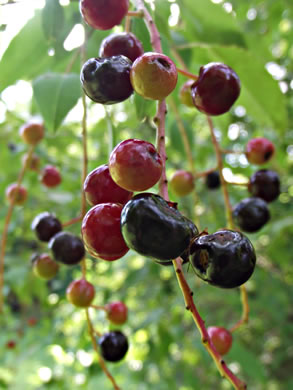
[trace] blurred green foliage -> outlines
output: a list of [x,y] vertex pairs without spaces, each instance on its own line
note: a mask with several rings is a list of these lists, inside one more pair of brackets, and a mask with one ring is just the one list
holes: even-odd
[[[70,281],[81,276],[80,267],[62,267],[57,277],[49,282],[38,280],[32,273],[30,259],[33,253],[48,250],[46,245],[37,242],[29,226],[35,215],[46,210],[53,212],[64,222],[78,215],[80,208],[80,183],[82,160],[81,125],[82,113],[80,100],[70,113],[80,94],[76,81],[80,68],[78,49],[67,52],[62,44],[76,23],[81,23],[77,1],[62,2],[47,0],[44,8],[36,13],[11,41],[0,62],[0,162],[0,229],[2,233],[6,213],[5,188],[17,178],[23,154],[27,151],[18,134],[19,127],[32,117],[42,115],[46,125],[46,137],[36,148],[42,165],[53,164],[61,169],[63,181],[57,189],[46,189],[40,184],[38,174],[31,171],[26,174],[23,184],[30,190],[26,205],[16,207],[10,224],[5,262],[5,307],[1,319],[0,348],[0,389],[27,390],[112,389],[111,385],[97,364],[87,330],[84,311],[73,308],[66,300],[65,291]],[[274,159],[267,166],[279,172],[282,182],[282,195],[270,205],[271,221],[258,233],[249,235],[257,250],[258,259],[256,271],[247,284],[250,308],[250,323],[235,333],[233,347],[226,360],[232,369],[247,382],[249,390],[293,390],[293,304],[293,240],[293,132],[292,128],[293,110],[293,6],[291,0],[232,0],[228,2],[204,0],[156,0],[151,11],[161,33],[164,52],[176,61],[170,49],[175,48],[193,73],[198,73],[200,66],[211,61],[223,61],[234,68],[242,81],[242,94],[231,112],[215,119],[214,123],[223,148],[242,152],[250,137],[265,136],[274,142],[277,151]],[[101,305],[114,300],[123,300],[129,308],[129,319],[123,330],[129,338],[131,346],[125,361],[108,367],[123,390],[203,390],[231,388],[227,381],[221,379],[210,357],[201,344],[199,334],[184,304],[172,267],[163,267],[130,251],[123,259],[112,263],[87,258],[88,278],[96,287],[96,304]],[[155,104],[134,95],[127,102],[105,108],[88,101],[88,138],[89,170],[107,162],[109,152],[115,144],[126,138],[140,138],[155,143],[155,130],[152,120],[155,110]],[[190,268],[187,277],[206,325],[232,326],[242,314],[238,290],[222,290],[199,282]],[[197,171],[215,167],[215,155],[204,116],[195,110],[179,105],[178,92],[185,79],[180,74],[177,88],[172,94],[187,132]],[[170,193],[171,200],[178,202],[181,211],[193,219],[195,210],[200,216],[201,228],[212,232],[226,225],[221,190],[207,191],[203,179],[196,181],[198,200],[195,206],[192,195],[181,199]],[[177,169],[189,169],[174,112],[169,108],[166,125],[168,178]],[[226,155],[225,161],[226,173],[248,178],[258,168],[247,164],[243,153]],[[110,31],[92,31],[86,26],[88,37],[87,58],[98,56],[100,42]],[[143,21],[135,18],[131,28],[142,41],[146,51],[151,50],[149,35]],[[107,331],[109,325],[103,312],[92,312],[93,323],[99,332]],[[232,206],[248,195],[243,187],[229,187]],[[18,4],[0,6],[0,13],[9,7],[17,11]],[[9,26],[3,18],[0,40]],[[80,223],[67,229],[79,235]],[[8,349],[5,344],[10,340],[16,341],[15,349]],[[48,82],[48,73],[55,85]],[[119,25],[113,31],[122,31]],[[24,98],[21,89],[27,92]]]

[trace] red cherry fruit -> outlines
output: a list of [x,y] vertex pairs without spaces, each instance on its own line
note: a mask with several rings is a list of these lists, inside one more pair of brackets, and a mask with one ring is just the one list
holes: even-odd
[[67,287],[66,294],[68,300],[74,305],[78,307],[89,307],[92,302],[95,296],[95,290],[93,285],[86,280],[84,279],[78,279],[80,280],[75,280],[71,282],[69,286]]
[[36,325],[38,321],[36,317],[29,317],[27,320],[27,325],[31,327],[34,327]]
[[187,195],[191,193],[194,187],[194,181],[192,173],[184,170],[177,170],[173,175],[170,180],[170,185],[172,189],[177,196],[182,197]]
[[197,81],[196,80],[191,88],[193,101],[197,109],[202,112],[209,115],[219,115],[225,113],[229,110],[240,94],[240,81],[238,76],[234,70],[225,64],[219,63],[210,63],[201,67],[199,77]]
[[212,343],[217,351],[220,355],[224,355],[227,354],[230,349],[232,345],[233,338],[231,332],[230,332],[226,329],[222,327],[220,327],[212,326],[207,329],[207,331]]
[[122,32],[120,33],[115,33],[111,34],[104,39],[101,44],[100,48],[99,57],[110,57],[119,55],[123,55],[130,59],[133,62],[137,58],[142,55],[144,51],[142,44],[139,40],[133,33]]
[[113,180],[110,174],[108,165],[105,164],[96,168],[88,174],[85,180],[84,185],[84,190],[87,202],[92,206],[97,204],[104,203],[118,203],[125,204],[132,197],[133,193],[122,188],[117,185]]
[[16,342],[13,340],[9,340],[6,344],[6,348],[9,349],[14,349],[16,346]]
[[22,138],[24,142],[30,145],[35,145],[41,141],[41,140],[44,136],[44,128],[43,124],[37,123],[26,123],[20,128],[19,133]]
[[26,201],[27,197],[27,189],[23,186],[22,185],[18,186],[17,183],[11,183],[6,189],[6,197],[9,203],[12,203],[14,200],[14,204],[17,205],[21,205]]
[[45,166],[41,173],[41,182],[47,187],[55,187],[59,185],[61,183],[62,179],[61,175],[59,171],[56,167],[51,165],[46,165],[48,166]]
[[136,59],[132,65],[130,76],[131,83],[135,92],[147,99],[158,100],[164,100],[174,89],[176,87],[178,75],[176,66],[172,60],[167,56],[159,53],[147,52]]
[[161,176],[163,165],[161,157],[154,146],[149,142],[137,139],[129,139],[123,141],[116,146],[110,155],[109,164],[109,168],[112,179],[121,187],[129,191],[143,191],[149,189],[158,182]]
[[250,140],[247,144],[245,153],[248,161],[253,164],[260,165],[265,163],[271,159],[275,151],[275,148],[272,142],[265,138],[260,137],[258,138],[254,138]]
[[195,81],[191,79],[185,82],[180,89],[179,94],[179,96],[181,103],[189,107],[193,107],[194,109],[194,105],[191,93],[191,87],[194,83]]
[[111,261],[119,259],[126,254],[129,250],[125,243],[120,230],[120,218],[123,205],[114,203],[102,203],[91,208],[85,216],[82,222],[82,229],[81,227],[83,241],[87,250],[93,257]]
[[115,26],[120,24],[122,20],[128,12],[129,4],[129,0],[80,0],[80,11],[86,23],[95,29],[102,30],[106,30],[110,29]]
[[115,301],[117,302],[112,302],[106,305],[105,306],[105,307],[107,311],[107,317],[109,320],[111,322],[118,325],[124,324],[127,320],[128,313],[128,309],[126,305],[122,302],[120,301]]

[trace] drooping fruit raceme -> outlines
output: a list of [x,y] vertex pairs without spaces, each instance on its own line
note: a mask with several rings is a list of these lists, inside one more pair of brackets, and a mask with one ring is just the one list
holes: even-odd
[[131,68],[130,77],[133,88],[135,92],[147,99],[158,100],[163,100],[173,91],[176,86],[178,76],[176,66],[172,60],[165,55],[159,53],[147,52],[135,60]]
[[207,331],[212,343],[217,351],[220,355],[224,355],[228,353],[231,348],[233,340],[232,333],[228,330],[222,327],[212,326],[207,328]]
[[122,55],[128,58],[133,62],[137,58],[142,55],[144,51],[142,44],[139,40],[133,33],[129,32],[122,32],[120,33],[115,33],[111,34],[104,39],[101,44],[99,54],[100,57],[109,57],[113,56]]
[[233,212],[233,218],[235,222],[238,227],[245,232],[255,232],[259,230],[269,221],[270,217],[270,213],[267,204],[263,199],[255,197],[246,198],[241,201],[234,207]]
[[272,142],[265,138],[261,137],[257,138],[250,139],[246,146],[246,152],[245,150],[246,157],[249,162],[253,164],[259,165],[263,164],[267,162],[271,159],[274,154],[275,150],[274,144]]
[[66,290],[66,294],[67,298],[74,306],[81,307],[89,307],[92,302],[95,296],[95,291],[94,287],[91,283],[84,279],[77,279],[79,280],[75,280],[70,283]]
[[239,232],[226,229],[212,234],[203,235],[193,240],[190,249],[191,260],[195,273],[203,280],[213,285],[224,288],[232,288],[240,286],[250,278],[254,270],[256,261],[256,257],[254,249],[248,238],[243,234]]
[[128,350],[129,346],[127,338],[121,331],[112,331],[104,334],[99,338],[98,343],[103,357],[106,361],[115,362],[122,360],[126,354]]
[[254,173],[250,178],[248,186],[249,191],[253,196],[261,198],[267,202],[271,202],[278,198],[280,191],[280,182],[279,175],[275,171],[266,169],[262,169]]
[[86,23],[95,29],[102,30],[106,30],[110,29],[115,26],[120,24],[122,20],[128,12],[129,4],[129,0],[80,0],[80,11]]
[[80,77],[81,83],[84,91],[89,98],[95,102],[107,105],[118,103],[128,99],[133,92],[133,88],[130,81],[130,72],[132,63],[130,59],[122,55],[102,58],[92,58],[85,62],[85,63],[82,67]]
[[112,179],[121,187],[129,191],[143,191],[149,189],[159,181],[163,167],[163,163],[160,155],[152,143],[137,139],[129,139],[123,141],[116,146],[110,154],[109,163],[109,168]]
[[104,203],[118,203],[125,204],[132,197],[133,193],[122,188],[115,183],[112,178],[109,171],[109,166],[105,164],[98,167],[89,173],[86,178],[83,186],[85,195],[88,202],[92,206],[97,204]]
[[121,232],[128,247],[145,256],[164,261],[168,261],[181,255],[189,246],[191,240],[198,232],[196,226],[189,220],[183,216],[179,211],[172,207],[161,196],[150,193],[143,193],[135,196],[124,206],[121,216]]
[[129,250],[122,236],[120,229],[120,218],[123,205],[115,203],[103,203],[95,206],[90,209],[85,216],[82,222],[82,229],[81,227],[83,241],[87,251],[94,257],[110,261],[116,260],[124,256]]
[[240,81],[238,76],[235,71],[228,66],[222,63],[210,63],[200,68],[199,78],[194,83],[191,87],[193,101],[196,108],[207,115],[218,115],[226,113],[232,106],[237,99],[240,93]]

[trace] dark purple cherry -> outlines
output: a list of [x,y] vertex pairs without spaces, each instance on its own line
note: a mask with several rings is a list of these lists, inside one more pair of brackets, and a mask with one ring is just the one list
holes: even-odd
[[81,239],[77,236],[68,232],[59,232],[50,240],[49,244],[49,248],[52,250],[54,258],[57,262],[60,262],[66,265],[73,265],[77,264],[82,260],[85,255],[85,250],[84,245]]
[[109,57],[118,55],[122,55],[128,58],[133,62],[137,58],[143,54],[144,52],[142,44],[139,40],[133,33],[122,32],[120,33],[115,33],[111,34],[104,39],[101,44],[100,48],[99,57]]
[[209,115],[219,115],[228,112],[240,94],[240,81],[238,76],[234,70],[228,66],[222,63],[210,63],[201,67],[198,80],[195,81],[191,88],[194,105],[202,112]]
[[125,356],[127,352],[129,347],[127,337],[120,331],[112,331],[104,334],[99,338],[98,342],[103,358],[108,361],[113,362],[117,362],[121,360]]
[[115,56],[104,58],[91,58],[82,66],[80,77],[83,89],[89,98],[95,102],[108,105],[121,102],[129,98],[133,91],[130,81],[130,73],[132,62],[126,57],[122,55]]
[[254,197],[244,199],[236,205],[233,211],[233,218],[237,226],[242,230],[246,232],[255,232],[259,230],[269,221],[270,217],[269,210],[267,204],[263,199]]
[[207,188],[210,189],[216,189],[220,187],[221,185],[220,176],[218,171],[215,171],[210,173],[206,176],[205,183]]
[[250,178],[248,186],[249,191],[253,196],[261,198],[267,202],[271,202],[278,198],[280,191],[280,181],[279,176],[276,172],[272,170],[263,169],[254,173]]
[[36,234],[38,239],[41,241],[47,242],[56,234],[62,230],[62,226],[60,221],[57,219],[55,215],[48,212],[44,212],[42,213],[37,215],[34,219],[31,225],[32,230],[34,230]]

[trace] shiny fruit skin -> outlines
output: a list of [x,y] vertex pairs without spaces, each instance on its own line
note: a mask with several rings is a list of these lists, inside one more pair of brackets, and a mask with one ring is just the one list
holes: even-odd
[[240,81],[238,76],[233,69],[226,65],[221,63],[210,63],[201,67],[198,80],[196,80],[191,88],[193,101],[196,108],[200,111],[208,115],[220,115],[228,112],[240,94]]
[[226,229],[215,232],[214,234],[203,235],[195,239],[192,244],[190,250],[191,256],[191,260],[195,273],[203,280],[215,286],[225,288],[232,288],[240,286],[250,278],[254,270],[256,261],[256,257],[254,249],[251,243],[245,235],[239,232]]
[[143,54],[144,52],[142,44],[139,40],[133,33],[128,32],[122,32],[120,33],[115,33],[111,34],[104,39],[101,44],[99,54],[100,57],[109,57],[118,55],[122,55],[128,58],[133,62],[137,58]]
[[132,62],[126,57],[122,55],[115,56],[109,57],[92,58],[85,62],[81,69],[80,78],[83,89],[88,97],[95,102],[107,105],[115,104],[123,101],[129,98],[133,92],[133,89],[130,80],[130,73]]
[[35,145],[37,144],[43,139],[44,135],[44,128],[43,124],[37,123],[26,123],[20,128],[19,133],[25,143],[31,145]]
[[16,183],[12,183],[7,187],[5,192],[6,198],[10,204],[11,203],[14,202],[15,205],[20,205],[24,204],[27,199],[28,193],[27,194],[27,189],[23,186]]
[[267,162],[271,159],[274,154],[275,150],[275,148],[272,142],[265,138],[260,137],[258,138],[254,138],[250,140],[249,141],[246,146],[246,150],[245,152],[247,160],[252,164],[261,165]]
[[102,203],[91,208],[84,217],[81,228],[83,241],[87,250],[93,257],[111,261],[119,259],[125,255],[129,250],[125,243],[120,230],[120,218],[123,205],[114,203]]
[[129,191],[143,191],[148,189],[155,185],[160,179],[163,167],[163,163],[161,157],[154,146],[149,142],[137,139],[129,139],[123,141],[116,146],[110,154],[109,165],[110,175],[117,185]]
[[208,174],[205,179],[205,183],[207,188],[212,190],[217,189],[221,186],[220,176],[218,171],[215,171]]
[[128,11],[129,5],[129,0],[80,0],[80,11],[85,22],[90,26],[95,29],[102,30],[106,30],[110,29],[115,26],[120,24],[122,20],[126,15]]
[[89,173],[86,178],[83,186],[86,199],[89,204],[93,206],[102,203],[118,203],[125,204],[132,197],[133,193],[122,188],[115,183],[112,178],[110,174],[108,165],[104,164],[104,165],[98,167]]
[[130,74],[130,79],[135,92],[147,99],[158,100],[163,100],[173,91],[176,86],[178,76],[176,66],[170,58],[160,53],[146,52],[135,60],[132,66]]
[[66,296],[67,298],[74,306],[81,307],[85,308],[90,306],[95,296],[95,290],[93,285],[86,280],[84,279],[78,279],[80,280],[75,280],[70,283],[66,290]]
[[181,197],[185,196],[189,194],[193,191],[194,187],[194,181],[192,173],[184,170],[177,170],[172,176],[170,179],[170,185],[173,191],[177,196]]
[[122,302],[120,301],[115,301],[117,302],[112,302],[106,305],[105,306],[108,320],[112,323],[115,324],[120,325],[124,324],[127,320],[128,314],[128,309],[126,305]]
[[47,254],[43,253],[36,258],[33,263],[33,271],[36,276],[46,280],[49,280],[55,277],[59,269],[59,265]]
[[25,166],[26,164],[27,169],[38,172],[39,171],[40,163],[40,159],[38,155],[34,154],[33,153],[30,159],[28,154],[24,154],[22,158],[22,165]]
[[[194,234],[197,229],[195,225],[184,217],[179,211],[172,207],[160,196],[150,193],[143,193],[135,196],[124,206],[121,216],[121,228],[122,234],[128,247],[143,255],[159,260],[168,261],[179,256],[187,249]],[[192,223],[194,229],[190,228]]]
[[47,187],[52,188],[57,186],[61,183],[62,179],[61,175],[59,171],[56,167],[51,165],[46,165],[48,166],[45,166],[41,173],[41,183]]
[[270,213],[267,204],[263,199],[254,197],[244,199],[235,206],[233,210],[233,219],[236,224],[242,231],[251,233],[259,230],[269,221],[270,217]]
[[55,235],[52,238],[49,242],[49,247],[52,251],[55,260],[62,263],[66,265],[75,265],[79,263],[83,259],[85,255],[85,251],[83,243],[81,239],[77,236],[68,232],[60,232]]
[[40,241],[48,242],[54,235],[58,233],[62,230],[62,226],[60,221],[57,219],[55,215],[48,212],[44,212],[39,214],[38,214],[34,219],[31,225],[31,229],[34,230],[37,237]]
[[250,178],[248,186],[249,191],[253,196],[261,198],[267,202],[271,202],[278,198],[280,191],[280,181],[279,176],[276,172],[272,170],[263,169],[254,173]]
[[98,343],[100,348],[101,354],[106,361],[115,362],[119,361],[123,359],[127,352],[129,347],[127,337],[120,331],[112,331],[104,334],[99,338]]
[[223,356],[224,355],[228,353],[232,345],[233,339],[231,332],[226,329],[222,327],[211,326],[213,327],[207,327],[207,331],[211,341],[218,353]]
[[192,79],[185,82],[180,89],[179,94],[179,98],[182,104],[186,105],[186,106],[194,108],[194,105],[191,92],[191,86],[194,84],[195,80],[192,80]]

